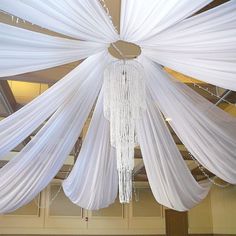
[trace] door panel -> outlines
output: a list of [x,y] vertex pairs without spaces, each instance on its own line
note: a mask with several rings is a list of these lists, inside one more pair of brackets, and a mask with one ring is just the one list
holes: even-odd
[[168,209],[168,210],[165,211],[166,227],[166,236],[187,236],[188,234],[188,217],[187,212],[180,212]]

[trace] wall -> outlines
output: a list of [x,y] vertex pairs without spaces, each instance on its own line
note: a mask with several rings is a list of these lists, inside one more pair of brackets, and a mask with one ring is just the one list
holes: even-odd
[[231,186],[223,189],[218,187],[213,187],[211,193],[211,202],[212,214],[213,230],[214,234],[227,234],[236,235],[236,186]]
[[[42,192],[40,198],[40,204],[36,198],[27,206],[8,215],[0,216],[0,235],[33,234],[58,235],[62,234],[71,235],[135,235],[165,235],[165,209],[155,201],[149,189],[145,186],[138,186],[134,200],[131,204],[122,206],[118,201],[109,208],[100,211],[94,212],[84,210],[74,205],[65,198],[63,191],[61,191],[55,201],[50,202],[57,192],[60,182],[55,182]],[[222,235],[236,235],[236,186],[231,186],[227,188],[223,189],[213,186],[212,190],[206,199],[205,199],[197,206],[189,211],[188,215],[189,227],[189,234],[194,235]],[[42,209],[37,209],[39,204]]]
[[[51,234],[56,235],[62,234],[71,235],[117,235],[121,234],[126,235],[132,234],[147,235],[165,235],[165,221],[163,207],[155,201],[150,190],[147,186],[139,186],[136,191],[136,198],[138,201],[137,203],[134,198],[131,204],[122,205],[117,201],[108,208],[98,211],[87,211],[71,203],[65,196],[62,189],[59,193],[55,200],[51,201],[57,193],[60,186],[60,184],[57,180],[41,193],[40,202],[36,199],[26,206],[8,215],[0,216],[0,234],[4,235],[27,234],[43,234],[47,235]],[[39,204],[42,209],[37,209]]]
[[207,197],[198,205],[189,211],[188,215],[189,225],[189,234],[212,234],[213,232],[213,227],[211,209],[211,194],[209,193]]

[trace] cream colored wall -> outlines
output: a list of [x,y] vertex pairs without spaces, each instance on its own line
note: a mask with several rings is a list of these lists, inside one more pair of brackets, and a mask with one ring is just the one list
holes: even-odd
[[224,188],[213,186],[207,198],[200,204],[194,208],[189,211],[189,233],[192,234],[214,233],[215,234],[225,234],[236,235],[236,186],[231,186]]
[[[63,190],[56,199],[54,205],[50,213],[49,206],[49,202],[58,190],[54,189],[54,192],[50,193],[50,186],[47,189],[42,192],[40,205],[43,208],[37,211],[37,201],[32,202],[25,210],[18,210],[18,212],[0,217],[0,234],[66,234],[70,235],[77,234],[112,235],[127,234],[152,235],[165,235],[165,221],[164,208],[157,204],[149,192],[147,192],[138,198],[139,202],[134,202],[128,205],[121,206],[118,202],[110,208],[104,211],[94,213],[90,211],[86,211],[74,205],[64,198]],[[224,189],[217,187],[213,187],[207,198],[202,201],[199,205],[189,211],[188,215],[189,227],[189,234],[236,234],[236,186],[231,186]],[[71,215],[71,207],[77,207],[78,211],[74,209]],[[52,185],[59,185],[58,181]],[[28,214],[24,216],[24,212]],[[88,216],[88,221],[85,220]]]
[[224,189],[217,187],[213,187],[211,193],[211,202],[212,214],[213,230],[214,234],[236,234],[236,186],[231,186]]
[[207,197],[198,205],[189,211],[188,215],[189,227],[189,233],[192,234],[209,234],[213,233],[212,215],[211,212],[211,198],[209,193]]
[[34,201],[25,208],[8,215],[0,216],[0,234],[31,234],[78,235],[130,235],[150,235],[165,234],[165,221],[163,213],[163,209],[153,198],[149,189],[144,186],[145,194],[141,190],[140,201],[141,205],[135,204],[131,204],[121,205],[118,201],[108,209],[97,212],[86,211],[73,204],[68,200],[66,198],[62,189],[59,193],[55,201],[50,204],[50,200],[57,194],[57,188],[55,186],[59,187],[60,182],[55,180],[52,184],[52,189],[49,185],[42,193],[40,203],[41,209],[37,212],[37,201]]

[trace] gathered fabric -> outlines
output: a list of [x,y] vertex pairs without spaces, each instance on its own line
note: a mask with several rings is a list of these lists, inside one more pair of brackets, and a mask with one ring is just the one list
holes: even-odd
[[[0,213],[4,214],[13,211],[29,202],[50,183],[62,166],[80,135],[82,129],[91,111],[93,112],[91,121],[77,160],[70,174],[63,182],[63,188],[66,195],[72,202],[85,209],[94,210],[106,207],[113,203],[117,197],[119,181],[118,177],[116,147],[111,145],[110,124],[104,115],[104,71],[116,60],[110,56],[107,49],[111,43],[122,40],[134,43],[142,48],[142,54],[130,64],[140,64],[143,71],[145,88],[144,104],[145,108],[137,119],[132,121],[134,131],[140,146],[150,186],[156,201],[165,206],[180,211],[186,211],[198,204],[209,192],[211,185],[209,181],[197,182],[191,174],[174,141],[163,117],[169,118],[169,123],[187,149],[200,164],[225,181],[236,185],[236,119],[207,100],[187,86],[171,77],[162,67],[165,66],[208,83],[236,91],[236,1],[232,0],[215,8],[202,13],[197,12],[213,0],[190,1],[186,0],[121,0],[121,27],[119,35],[99,0],[0,0],[0,9],[4,12],[59,34],[55,37],[0,23],[0,79],[29,72],[50,68],[83,59],[82,63],[37,98],[0,122],[0,158],[2,158],[36,130],[39,130],[26,146],[0,170]],[[119,85],[124,85],[130,77],[123,76],[124,82],[120,81]],[[128,96],[124,93],[124,102]]]
[[63,188],[65,193],[72,201],[74,203],[86,209],[96,210],[98,209],[107,207],[114,202],[117,196],[118,186],[118,177],[116,169],[116,160],[115,149],[110,144],[110,130],[109,123],[105,118],[103,114],[103,89],[100,93],[93,115],[90,126],[79,154],[78,159],[72,171],[68,177],[63,183]]

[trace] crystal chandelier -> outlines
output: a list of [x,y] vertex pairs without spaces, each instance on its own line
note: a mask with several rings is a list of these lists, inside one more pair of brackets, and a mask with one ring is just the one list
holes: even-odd
[[111,145],[116,148],[117,163],[117,167],[119,179],[119,197],[121,203],[129,203],[132,197],[132,173],[134,166],[134,150],[135,146],[138,146],[137,132],[137,120],[141,118],[142,114],[146,108],[145,89],[145,84],[143,70],[142,66],[136,60],[119,60],[109,65],[104,72],[104,117],[110,121],[110,137]]

